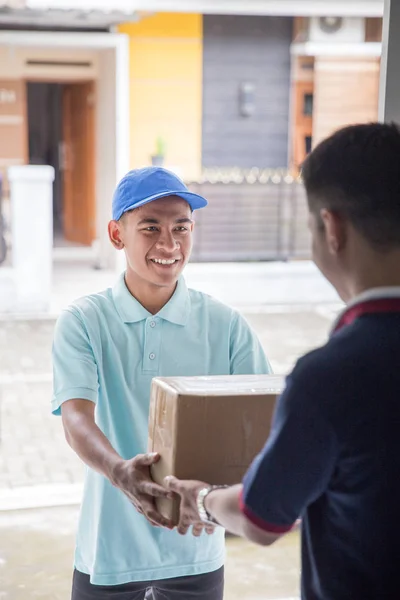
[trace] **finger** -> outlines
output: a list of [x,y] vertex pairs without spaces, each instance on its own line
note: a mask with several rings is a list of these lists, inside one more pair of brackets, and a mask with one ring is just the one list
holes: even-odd
[[192,523],[191,522],[188,518],[184,517],[180,519],[180,521],[177,528],[178,533],[179,533],[182,535],[186,535]]
[[154,527],[158,527],[157,528],[161,526],[157,521],[158,520],[154,520],[151,518],[152,514],[151,511],[149,512],[143,510],[141,513],[146,520]]
[[144,512],[142,511],[140,503],[138,499],[131,494],[127,492],[124,492],[127,497],[136,510],[140,513]]
[[174,492],[179,493],[180,487],[180,480],[173,476],[166,476],[164,480],[164,485],[166,489]]
[[146,517],[153,525],[170,529],[173,529],[174,526],[172,522],[159,513],[157,510],[153,509],[146,512],[145,510],[144,514]]
[[137,455],[133,461],[136,467],[137,466],[150,466],[154,464],[160,460],[160,455],[157,453],[148,453],[146,454]]
[[[132,503],[134,507],[137,511],[140,514],[146,517],[145,512],[141,505],[139,504],[138,503],[136,499],[134,500],[136,501],[132,501]],[[156,522],[155,522],[151,525],[158,526]]]
[[173,494],[172,492],[157,484],[150,481],[143,481],[140,485],[140,492],[149,496],[160,498],[162,497],[167,498],[173,498]]
[[209,535],[215,534],[214,533],[217,527],[210,525],[206,525],[205,528],[206,533]]
[[152,526],[156,528],[160,528],[161,527],[157,522],[150,519],[151,518],[146,517],[147,520]]
[[178,533],[181,535],[186,535],[189,529],[190,525],[179,525],[177,529]]
[[141,504],[141,506],[144,515],[153,525],[165,527],[169,529],[172,529],[174,525],[171,521],[162,515],[156,508],[154,502],[151,498],[144,498]]
[[196,537],[200,537],[204,530],[204,526],[200,523],[197,523],[193,525],[192,530],[192,534]]

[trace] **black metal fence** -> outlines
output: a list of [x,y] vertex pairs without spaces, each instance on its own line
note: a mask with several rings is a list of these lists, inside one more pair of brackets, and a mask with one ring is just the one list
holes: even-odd
[[235,180],[227,176],[209,177],[201,181],[189,184],[191,191],[201,194],[209,200],[208,209],[196,212],[195,242],[192,257],[194,262],[258,261],[300,259],[310,259],[310,237],[307,224],[308,214],[305,192],[303,184],[288,174],[269,174],[251,173]]

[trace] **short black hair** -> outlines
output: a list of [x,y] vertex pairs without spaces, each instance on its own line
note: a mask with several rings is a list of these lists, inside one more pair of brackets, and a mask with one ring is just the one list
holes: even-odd
[[388,250],[400,245],[400,127],[396,124],[371,123],[351,126],[339,130],[319,144],[309,155],[302,166],[302,178],[306,189],[310,211],[318,217],[320,209],[325,208],[342,215],[350,221],[355,229],[372,245],[381,250]]

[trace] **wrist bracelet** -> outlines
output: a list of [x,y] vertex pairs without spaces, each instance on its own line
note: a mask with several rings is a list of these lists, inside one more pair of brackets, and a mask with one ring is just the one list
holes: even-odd
[[215,518],[206,510],[205,505],[205,500],[208,495],[213,491],[220,489],[225,489],[230,486],[224,485],[215,485],[203,488],[199,491],[197,498],[197,507],[200,518],[203,523],[208,524],[215,525],[219,525]]

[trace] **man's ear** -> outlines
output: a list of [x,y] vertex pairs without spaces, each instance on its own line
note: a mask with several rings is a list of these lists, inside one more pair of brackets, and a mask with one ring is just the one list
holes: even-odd
[[122,237],[122,225],[121,221],[111,220],[108,225],[108,232],[110,240],[112,244],[116,249],[120,250],[124,248],[124,243]]
[[343,217],[339,214],[323,208],[320,212],[320,216],[324,226],[326,240],[330,254],[337,255],[342,250],[345,245],[347,236],[346,233],[346,225]]

